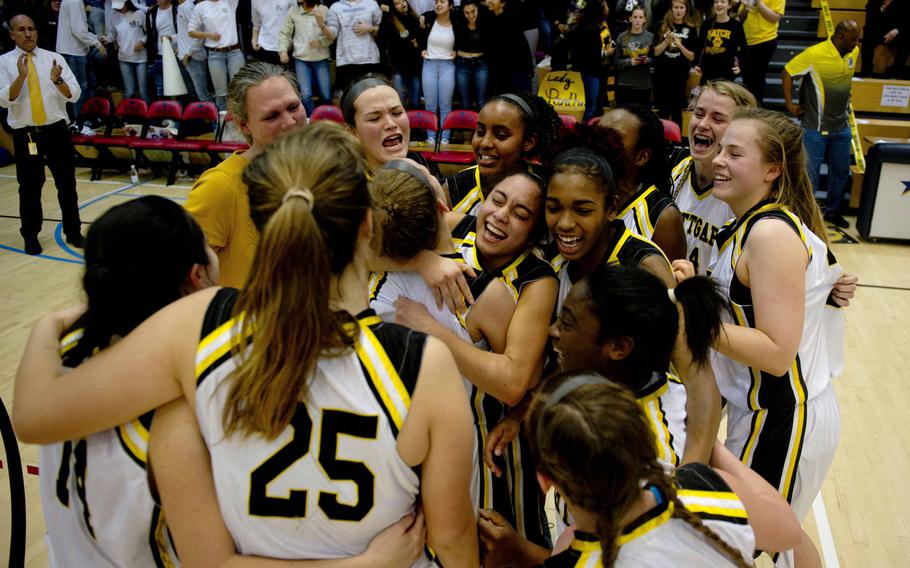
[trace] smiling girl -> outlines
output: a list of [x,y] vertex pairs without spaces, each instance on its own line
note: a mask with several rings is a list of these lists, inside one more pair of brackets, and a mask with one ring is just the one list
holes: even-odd
[[461,213],[475,214],[493,186],[510,174],[531,169],[530,162],[538,162],[544,174],[549,170],[550,156],[562,129],[562,124],[554,109],[542,98],[507,93],[493,97],[481,109],[471,143],[477,164],[448,177],[443,187],[447,191],[452,209]]
[[[830,383],[833,372],[828,350],[833,330],[827,317],[829,293],[841,272],[827,246],[824,224],[807,175],[801,129],[782,114],[761,109],[739,109],[723,137],[720,152],[714,160],[714,196],[730,205],[736,220],[726,225],[717,236],[718,254],[712,275],[733,306],[734,319],[726,323],[712,361],[719,387],[728,404],[727,447],[779,491],[789,501],[800,520],[804,519],[828,471],[838,442],[840,421],[837,401]],[[795,555],[814,552],[811,542],[804,538]]]

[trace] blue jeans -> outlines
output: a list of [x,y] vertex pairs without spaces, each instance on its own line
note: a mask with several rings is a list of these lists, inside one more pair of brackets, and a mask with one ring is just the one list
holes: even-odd
[[594,117],[598,114],[598,102],[600,87],[600,77],[596,75],[582,75],[585,97],[585,111],[582,119],[586,121]]
[[159,56],[156,61],[147,67],[147,73],[151,78],[155,88],[156,99],[161,99],[164,97],[163,92],[163,59]]
[[826,213],[839,213],[843,207],[844,192],[849,176],[851,149],[851,133],[849,127],[839,131],[823,134],[817,130],[804,128],[804,143],[808,156],[808,162],[809,176],[815,192],[819,192],[819,184],[821,164],[826,162],[828,169],[826,205],[824,209]]
[[196,59],[190,58],[184,68],[191,81],[197,100],[210,103],[213,99],[208,86],[208,71],[205,59]]
[[88,90],[87,73],[87,56],[67,55],[63,55],[65,61],[74,75],[81,89],[81,93],[74,105],[74,110],[77,118],[84,102],[89,96]]
[[308,116],[312,115],[314,108],[312,100],[314,90],[314,86],[318,88],[320,104],[331,104],[331,79],[328,59],[317,61],[306,61],[294,59],[297,78],[299,83],[300,95]]
[[105,16],[104,9],[92,6],[90,11],[87,14],[87,19],[93,33],[98,36],[102,36],[106,34],[105,25]]
[[488,66],[484,57],[467,58],[463,57],[456,57],[456,79],[463,108],[479,108],[485,105],[487,85],[489,74]]
[[407,102],[410,109],[420,109],[420,103],[421,79],[419,74],[409,75],[395,74],[393,77],[393,84],[403,102]]
[[149,101],[147,89],[147,62],[135,63],[120,61],[119,64],[124,85],[125,96],[129,98],[138,96],[147,102]]
[[[436,60],[426,59],[423,66],[422,79],[426,109],[434,113],[438,113],[440,124],[444,123],[445,119],[451,110],[455,84],[455,65],[453,60]],[[435,141],[435,135],[429,131],[427,140],[431,143]],[[443,131],[442,139],[449,139],[450,131]]]
[[245,60],[243,52],[239,49],[235,49],[227,52],[208,51],[208,66],[215,92],[216,104],[219,110],[227,110],[227,99],[228,83],[239,70],[243,67]]

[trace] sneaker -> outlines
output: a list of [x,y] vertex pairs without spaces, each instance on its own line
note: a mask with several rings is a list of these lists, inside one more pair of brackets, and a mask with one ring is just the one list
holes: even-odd
[[24,248],[26,254],[31,255],[37,255],[41,254],[43,250],[37,237],[38,236],[32,237],[25,237],[24,240],[25,241]]
[[824,220],[834,225],[839,228],[844,229],[849,228],[849,222],[842,216],[838,213],[834,212],[824,212]]
[[75,233],[66,235],[66,242],[76,248],[83,248],[83,242],[84,240],[80,232]]

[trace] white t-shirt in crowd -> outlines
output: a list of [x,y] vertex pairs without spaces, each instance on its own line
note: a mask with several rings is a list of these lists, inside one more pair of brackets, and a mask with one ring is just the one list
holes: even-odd
[[196,5],[194,12],[189,24],[189,31],[208,32],[217,32],[221,37],[217,40],[206,38],[204,42],[206,48],[226,48],[239,44],[236,21],[237,0],[207,0]]
[[452,25],[445,26],[436,21],[433,25],[428,37],[427,50],[427,59],[434,60],[449,60],[454,59],[455,55],[454,48],[455,39]]
[[[113,16],[113,38],[118,48],[118,57],[120,61],[132,63],[143,63],[147,61],[147,53],[144,45],[146,41],[145,16],[141,11],[137,10],[126,13],[115,12]],[[136,47],[141,42],[143,47],[137,51]]]
[[251,0],[251,8],[253,27],[259,29],[258,40],[262,50],[273,51],[278,51],[278,35],[290,8],[296,4],[296,0]]
[[195,6],[192,0],[187,0],[179,5],[177,16],[177,55],[182,60],[185,56],[189,55],[192,59],[201,60],[207,57],[204,47],[204,40],[193,38],[189,36],[189,23],[195,11]]

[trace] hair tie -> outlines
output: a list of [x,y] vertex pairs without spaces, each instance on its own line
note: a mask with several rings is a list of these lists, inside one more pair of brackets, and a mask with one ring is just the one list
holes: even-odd
[[504,93],[499,96],[499,98],[509,101],[518,106],[529,118],[533,120],[535,116],[529,104],[521,97],[515,94],[511,93]]
[[667,291],[670,301],[677,305],[678,302],[675,293],[675,288],[669,288]]
[[538,416],[538,422],[536,425],[536,435],[539,448],[544,446],[541,436],[542,429],[541,422],[546,411],[553,407],[568,395],[577,389],[589,385],[608,385],[612,383],[601,375],[595,372],[588,372],[581,374],[577,374],[569,378],[554,390],[545,403]]
[[299,198],[303,200],[311,210],[314,200],[313,193],[307,188],[291,187],[284,195],[282,199],[282,204],[286,203],[293,198]]

